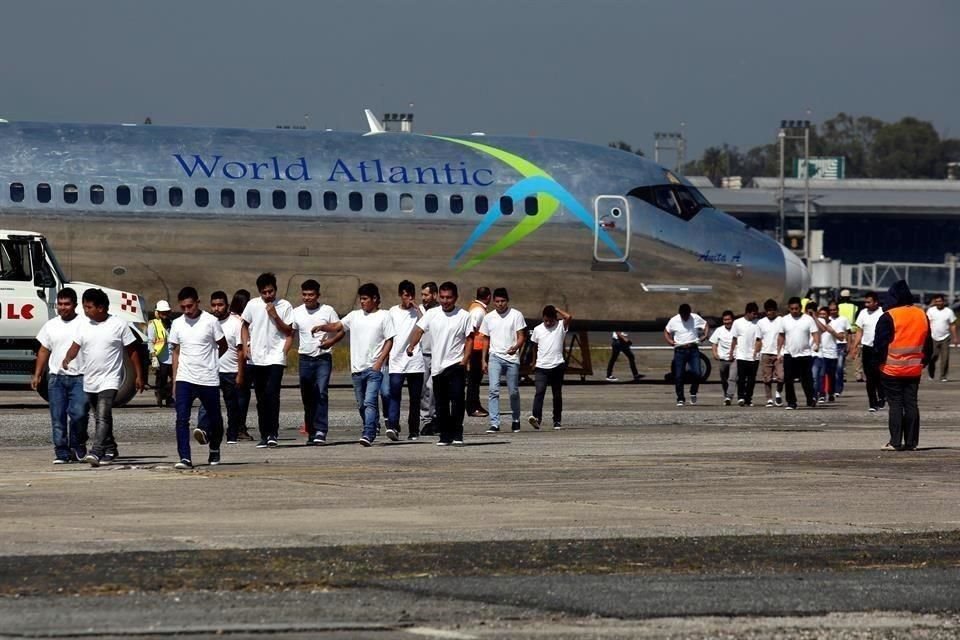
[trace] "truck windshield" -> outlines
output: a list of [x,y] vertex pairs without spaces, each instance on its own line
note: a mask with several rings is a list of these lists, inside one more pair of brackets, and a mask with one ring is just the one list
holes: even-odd
[[66,284],[67,280],[57,260],[56,255],[50,248],[45,237],[42,241],[43,250],[48,262],[52,267],[57,282]]
[[0,281],[32,281],[32,265],[30,257],[31,252],[30,242],[25,240],[17,240],[5,239],[0,241]]

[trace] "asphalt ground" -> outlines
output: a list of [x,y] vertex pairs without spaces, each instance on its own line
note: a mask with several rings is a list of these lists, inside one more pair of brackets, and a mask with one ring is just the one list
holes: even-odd
[[[682,637],[885,637],[952,638],[960,635],[960,438],[955,385],[923,382],[921,392],[922,428],[919,452],[885,453],[886,414],[867,414],[863,386],[852,382],[839,402],[811,410],[723,407],[716,384],[704,386],[697,407],[674,407],[672,388],[661,384],[571,384],[565,388],[564,429],[486,435],[484,419],[467,419],[465,448],[436,448],[433,439],[359,447],[359,423],[349,388],[333,389],[331,444],[323,448],[301,446],[297,390],[283,390],[281,447],[263,451],[248,443],[224,448],[224,465],[199,467],[177,473],[172,411],[151,406],[149,396],[115,413],[121,459],[111,467],[53,466],[46,409],[28,393],[0,393],[0,433],[6,443],[0,472],[0,634],[12,637],[215,637],[475,637],[479,638]],[[533,388],[522,387],[525,419]]]

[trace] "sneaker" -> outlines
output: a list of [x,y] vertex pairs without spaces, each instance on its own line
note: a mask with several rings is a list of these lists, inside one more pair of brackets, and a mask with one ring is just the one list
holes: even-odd
[[370,438],[366,436],[362,436],[359,440],[359,442],[362,446],[366,447],[370,447],[372,446],[373,442]]
[[436,446],[447,446],[451,445],[451,442],[441,440],[436,443]]
[[72,460],[79,462],[82,462],[84,457],[87,455],[87,451],[85,447],[79,447],[71,450],[72,456]]
[[100,459],[96,454],[88,453],[81,461],[87,463],[94,467],[100,466]]
[[175,463],[174,468],[180,470],[188,470],[193,468],[192,461],[188,459],[181,459],[179,462]]
[[497,426],[491,425],[486,431],[486,433],[498,433],[501,431],[500,430],[499,426]]
[[822,396],[820,396],[817,400],[817,404],[823,404],[826,402],[826,398]]
[[948,378],[944,377],[940,379],[941,384],[942,383],[944,383],[948,382]]
[[115,459],[117,454],[108,452],[103,455],[100,460],[100,464],[111,464]]
[[685,405],[685,401],[682,399],[678,399],[676,403],[676,406],[681,407]]
[[[740,397],[737,401],[737,405],[740,407],[741,407],[745,406],[746,402],[745,399],[741,398]],[[726,403],[729,404],[729,402]]]
[[392,441],[399,441],[399,436],[397,430],[392,428],[388,428],[385,432],[388,439]]
[[453,446],[461,447],[465,445],[463,440],[453,440],[451,444]]
[[238,435],[238,440],[242,440],[251,441],[254,439],[252,435],[246,430],[242,430]]
[[266,440],[266,444],[268,448],[273,448],[278,446],[278,441],[276,437],[274,436],[269,436]]
[[834,403],[837,396],[837,394],[829,394],[827,398],[827,402],[830,403]]
[[69,463],[69,459],[59,458],[55,458],[52,463],[55,465],[60,465]]
[[239,441],[235,440],[227,440],[226,443],[228,445],[237,445]]
[[722,404],[725,406],[731,406],[732,403],[732,399],[728,397],[724,397],[723,400]]
[[775,405],[779,407],[780,406],[782,406],[783,402],[782,396],[778,391],[775,396]]
[[408,441],[418,441],[420,437],[416,434],[410,434],[406,437]]
[[208,457],[208,465],[215,466],[220,464],[221,459],[219,450],[210,450]]
[[209,442],[208,437],[205,431],[198,427],[193,430],[193,434],[194,440],[201,445],[205,445]]
[[884,445],[881,448],[882,451],[897,451],[901,449],[900,447],[896,447],[889,442]]
[[766,401],[766,407],[771,407],[775,406],[774,402],[772,399]]
[[557,422],[555,422],[553,426],[553,429],[556,430],[561,430],[562,428],[562,427],[561,423]]
[[521,429],[519,420],[518,422],[513,422],[511,426],[512,433],[513,432],[519,432]]
[[788,410],[795,410],[797,409],[797,405],[791,404],[789,405],[787,405],[785,409]]
[[618,378],[612,375],[608,376],[604,379],[608,382],[617,382],[618,380]]
[[869,406],[868,412],[872,413],[876,413],[878,411],[877,407],[875,407],[871,406],[870,408]]
[[535,430],[539,430],[541,426],[541,421],[534,416],[528,416],[528,422]]
[[312,444],[316,446],[324,446],[327,444],[325,435],[321,434],[318,434],[313,437]]
[[265,439],[261,439],[256,446],[256,448],[267,448],[269,442]]

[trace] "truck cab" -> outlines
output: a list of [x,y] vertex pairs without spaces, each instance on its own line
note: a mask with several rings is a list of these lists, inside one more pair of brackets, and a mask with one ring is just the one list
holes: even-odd
[[[10,389],[28,389],[32,378],[38,346],[36,337],[44,323],[56,314],[56,295],[61,288],[69,286],[75,290],[79,299],[87,288],[101,288],[110,299],[110,313],[133,324],[134,332],[143,340],[143,335],[139,327],[146,323],[145,302],[140,295],[82,282],[71,282],[66,278],[44,236],[31,231],[0,230],[0,387]],[[126,362],[125,377],[117,396],[117,404],[123,404],[133,396],[132,364]],[[46,399],[46,381],[38,389]]]

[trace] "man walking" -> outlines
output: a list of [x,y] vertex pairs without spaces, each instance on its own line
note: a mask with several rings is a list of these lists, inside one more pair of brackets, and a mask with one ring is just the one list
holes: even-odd
[[[931,304],[926,313],[930,323],[933,345],[933,356],[929,359],[928,372],[931,379],[938,379],[942,382],[948,382],[948,373],[951,338],[954,346],[959,344],[955,312],[950,308],[945,306],[945,299],[943,294],[935,294],[931,300]],[[935,375],[937,368],[939,362],[939,375]]]
[[214,316],[200,309],[198,292],[192,287],[184,287],[178,294],[178,301],[183,314],[173,321],[168,339],[172,348],[174,391],[176,411],[176,435],[179,460],[173,467],[184,470],[193,468],[191,452],[189,424],[194,400],[199,399],[204,410],[207,428],[199,425],[193,431],[193,437],[200,445],[209,445],[208,464],[217,465],[221,462],[220,447],[223,437],[223,424],[219,396],[220,385],[219,360],[227,351],[228,345],[219,322]]
[[86,455],[86,443],[88,439],[88,406],[83,387],[82,358],[78,357],[67,370],[60,366],[73,342],[77,327],[82,324],[77,313],[77,294],[72,288],[64,288],[58,292],[56,302],[57,316],[44,323],[37,337],[40,346],[30,387],[36,391],[41,383],[43,374],[49,364],[49,372],[47,380],[48,399],[52,429],[52,439],[55,451],[54,464],[63,464],[74,460],[81,461]]
[[732,369],[732,376],[736,381],[737,375],[736,362],[731,348],[733,342],[732,329],[734,322],[734,313],[730,310],[724,310],[721,317],[721,325],[711,333],[709,341],[712,346],[712,352],[714,359],[718,362],[719,374],[723,396],[723,404],[728,407],[732,401],[732,393],[728,387]]
[[613,372],[616,361],[621,353],[625,356],[631,369],[632,379],[639,382],[640,375],[637,369],[635,359],[631,349],[632,342],[626,332],[618,331],[611,332],[611,355],[607,365],[607,370],[606,381],[611,382],[617,382],[618,379]]
[[814,352],[819,352],[820,336],[815,320],[809,315],[802,312],[800,297],[792,297],[788,302],[789,314],[781,318],[781,335],[779,339],[778,349],[782,350],[784,377],[786,389],[787,410],[797,410],[797,398],[795,390],[795,380],[799,376],[808,408],[817,406],[814,394],[812,371],[812,357]]
[[476,328],[469,313],[456,305],[459,293],[455,283],[447,281],[439,286],[439,307],[429,310],[418,322],[410,337],[406,352],[411,358],[422,336],[430,334],[433,354],[431,374],[433,378],[437,414],[440,430],[439,446],[463,446],[463,438],[465,367],[470,357],[473,346],[471,338]]
[[82,302],[86,319],[79,323],[72,342],[60,366],[61,370],[70,370],[70,363],[80,356],[83,364],[83,386],[89,406],[95,411],[96,427],[92,446],[83,461],[95,467],[112,462],[118,455],[117,443],[114,437],[112,409],[114,400],[123,378],[125,352],[130,357],[135,373],[135,387],[139,393],[144,389],[142,366],[135,343],[136,339],[127,323],[109,313],[109,297],[100,289],[88,289],[83,293]]
[[883,388],[880,382],[880,361],[875,352],[874,345],[874,338],[876,325],[883,313],[878,296],[875,292],[868,292],[865,297],[865,308],[861,310],[856,319],[855,354],[861,357],[865,377],[869,412],[876,412],[885,405],[885,396]]
[[[226,351],[219,357],[218,368],[219,388],[227,413],[226,444],[237,444],[241,433],[246,431],[244,415],[241,409],[241,391],[246,384],[245,375],[244,349],[241,340],[241,330],[242,322],[238,314],[232,314],[226,292],[217,290],[211,296],[210,303],[211,315],[217,319],[227,345]],[[198,418],[198,424],[201,430],[211,434],[212,430],[207,417],[205,406],[201,403]]]
[[525,341],[526,322],[519,311],[509,307],[509,296],[506,288],[496,288],[493,293],[494,311],[486,314],[479,330],[484,339],[483,362],[483,371],[488,374],[488,411],[491,423],[486,433],[496,433],[500,431],[500,412],[499,401],[501,372],[506,379],[511,410],[511,430],[515,432],[520,431],[520,400],[519,387],[520,351]]
[[329,424],[329,383],[332,371],[332,347],[344,337],[343,331],[332,333],[314,332],[314,328],[320,325],[337,322],[340,318],[332,306],[320,303],[320,285],[315,279],[308,279],[301,284],[301,294],[302,304],[293,310],[293,326],[298,335],[299,384],[304,413],[304,423],[307,431],[305,444],[321,446],[326,444]]
[[400,432],[400,410],[403,385],[406,381],[409,401],[407,421],[409,440],[418,440],[420,431],[420,402],[425,373],[425,365],[422,353],[422,344],[417,346],[412,356],[407,356],[406,352],[407,342],[421,315],[420,311],[416,303],[416,291],[413,282],[404,279],[398,286],[399,304],[390,308],[389,313],[396,333],[389,358],[389,377],[390,401],[388,410],[386,436],[392,440],[398,440]]
[[379,308],[381,300],[378,287],[372,283],[365,283],[359,287],[358,294],[360,309],[353,310],[341,320],[315,326],[312,331],[316,333],[347,331],[350,335],[350,346],[352,381],[358,409],[363,422],[363,428],[359,443],[365,447],[371,447],[376,438],[380,420],[378,399],[383,377],[382,370],[389,357],[395,333],[389,313]]
[[700,381],[700,359],[699,344],[708,338],[708,331],[706,323],[702,317],[692,312],[689,304],[683,302],[678,309],[678,313],[668,321],[664,331],[664,336],[668,344],[674,348],[674,353],[672,367],[678,406],[684,406],[685,402],[684,389],[684,378],[686,370],[692,373],[692,381],[690,387],[690,404],[697,405],[697,393]]
[[[432,336],[424,334],[419,344],[424,362],[425,379],[420,402],[420,415],[421,425],[420,436],[432,436],[437,434],[433,424],[436,415],[435,400],[433,390],[433,379],[431,374],[432,362],[432,350],[431,346]],[[435,282],[431,281],[421,285],[421,303],[419,308],[421,318],[431,309],[439,306],[438,297],[438,287]]]
[[753,406],[752,401],[756,380],[758,362],[757,357],[757,347],[759,332],[756,319],[759,312],[759,308],[756,302],[750,302],[745,307],[744,315],[733,323],[732,332],[732,344],[731,348],[736,364],[738,406]]
[[919,440],[920,416],[917,398],[919,385],[924,365],[932,356],[933,344],[929,319],[923,311],[913,305],[913,295],[905,281],[901,280],[891,286],[888,293],[894,305],[883,314],[876,323],[873,345],[875,353],[880,363],[881,383],[884,387],[889,405],[888,423],[890,438],[883,450],[916,450]]
[[468,309],[474,325],[473,345],[467,373],[468,377],[467,382],[466,410],[468,415],[475,417],[488,417],[488,411],[484,410],[480,402],[479,391],[483,375],[483,356],[486,338],[478,331],[487,313],[491,298],[491,290],[487,287],[478,287],[476,294],[476,298],[470,305]]
[[848,338],[851,332],[852,324],[845,315],[841,315],[839,306],[835,301],[831,301],[828,306],[829,321],[828,326],[833,329],[836,342],[837,355],[836,370],[833,394],[840,397],[844,389],[846,360],[848,352]]
[[159,300],[156,305],[154,317],[147,326],[147,343],[150,349],[151,362],[155,362],[156,371],[154,389],[158,406],[170,406],[172,402],[172,358],[167,339],[172,320],[170,316],[171,308],[167,300]]
[[256,285],[260,295],[248,302],[242,314],[242,342],[249,347],[250,372],[257,400],[258,423],[260,434],[259,448],[278,446],[281,381],[286,364],[286,355],[292,343],[293,308],[288,301],[277,298],[276,277],[271,273],[263,273],[257,278]]
[[[764,302],[764,317],[757,322],[757,336],[760,352],[760,376],[764,386],[767,407],[782,406],[782,393],[784,381],[781,335],[782,331],[782,319],[779,315],[777,302],[771,298]],[[776,396],[772,387],[776,382]]]
[[562,385],[566,366],[564,356],[564,343],[572,318],[570,314],[552,305],[546,305],[542,312],[542,323],[531,332],[531,339],[537,346],[533,361],[535,384],[535,396],[531,415],[527,420],[533,428],[539,430],[542,422],[543,405],[547,386],[550,386],[553,399],[553,430],[562,429]]

